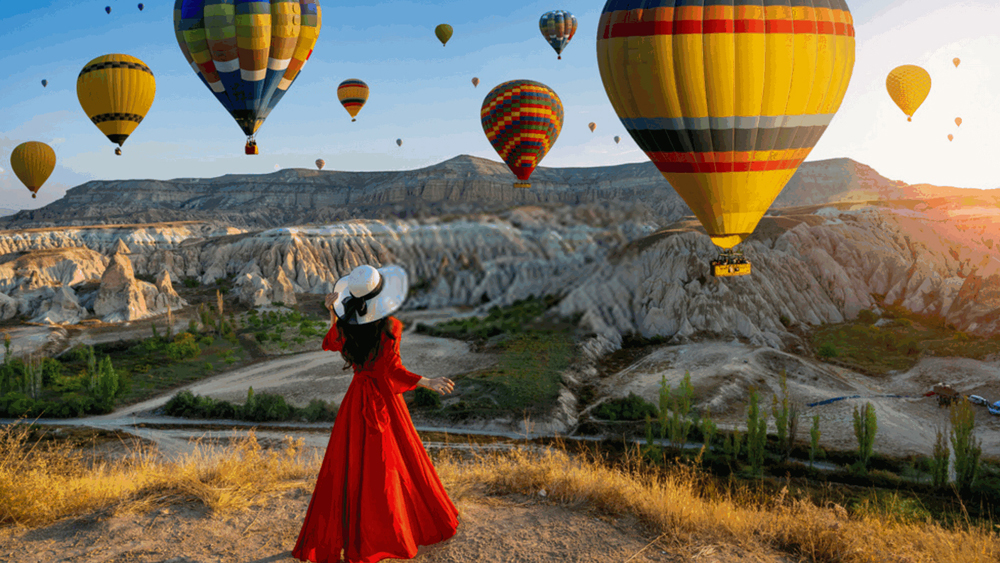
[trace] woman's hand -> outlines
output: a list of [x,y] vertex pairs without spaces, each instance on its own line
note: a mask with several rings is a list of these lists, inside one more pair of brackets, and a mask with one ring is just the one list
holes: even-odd
[[421,382],[422,386],[444,395],[452,392],[454,388],[454,382],[445,377],[432,378],[434,379],[423,378]]
[[325,298],[325,306],[328,310],[333,311],[334,304],[335,304],[339,297],[339,292],[332,292],[334,293],[327,294]]

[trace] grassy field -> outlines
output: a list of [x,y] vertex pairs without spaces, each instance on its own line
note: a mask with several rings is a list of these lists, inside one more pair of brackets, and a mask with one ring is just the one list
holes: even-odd
[[[521,448],[511,452],[477,451],[470,459],[445,452],[435,457],[435,467],[453,501],[513,493],[536,496],[544,488],[547,502],[596,511],[609,516],[633,516],[663,535],[669,544],[692,546],[737,545],[767,561],[775,550],[791,559],[824,563],[900,562],[993,563],[1000,557],[1000,541],[994,525],[958,520],[945,525],[928,518],[913,501],[892,492],[874,494],[869,502],[846,506],[833,502],[819,503],[787,482],[721,481],[706,475],[694,464],[652,466],[634,449],[612,460],[602,455],[571,454],[557,445],[540,454]],[[302,442],[287,437],[282,448],[263,450],[252,432],[230,444],[220,455],[210,455],[201,448],[177,461],[164,461],[149,450],[133,445],[126,448],[136,454],[131,458],[90,459],[66,441],[35,442],[27,425],[0,429],[0,526],[19,525],[37,529],[74,516],[109,510],[112,514],[140,514],[159,507],[196,504],[206,507],[213,518],[245,511],[291,488],[312,492],[321,461],[318,449],[309,455],[302,451]]]
[[510,415],[517,416],[546,414],[554,407],[559,395],[561,373],[568,368],[575,353],[575,323],[573,319],[565,319],[545,315],[546,311],[558,301],[555,296],[531,298],[517,302],[508,307],[493,307],[485,318],[469,318],[450,321],[431,326],[417,325],[416,331],[431,335],[466,340],[482,351],[497,354],[500,358],[495,366],[452,378],[461,391],[455,394],[457,400],[448,401],[444,405],[416,403],[426,413],[456,421],[477,418],[487,419]]
[[898,307],[887,306],[882,318],[890,320],[878,328],[873,324],[880,319],[870,311],[863,311],[855,321],[823,326],[813,331],[811,337],[812,346],[821,358],[830,358],[872,375],[883,375],[891,371],[905,371],[914,366],[923,355],[963,357],[981,359],[1000,352],[1000,337],[984,338],[966,333],[944,324],[941,320],[911,313]]

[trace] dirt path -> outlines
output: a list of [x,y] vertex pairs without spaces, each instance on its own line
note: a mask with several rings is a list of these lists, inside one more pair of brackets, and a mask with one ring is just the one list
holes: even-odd
[[[258,508],[227,517],[212,517],[199,505],[186,504],[153,509],[146,514],[93,514],[33,530],[14,527],[0,528],[0,560],[11,563],[94,563],[98,562],[175,563],[295,563],[290,551],[297,539],[311,493],[297,488],[270,499]],[[533,563],[578,562],[680,563],[687,562],[712,563],[762,561],[757,556],[750,557],[737,548],[672,546],[631,518],[602,516],[586,506],[561,506],[536,497],[513,495],[502,497],[471,496],[455,502],[460,511],[458,534],[446,542],[420,548],[414,563]],[[763,561],[785,561],[775,556]]]

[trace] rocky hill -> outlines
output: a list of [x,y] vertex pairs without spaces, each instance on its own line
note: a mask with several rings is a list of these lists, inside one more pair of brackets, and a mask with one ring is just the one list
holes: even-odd
[[[422,169],[390,172],[352,172],[287,169],[265,175],[230,175],[208,179],[92,181],[69,190],[64,198],[41,209],[21,212],[0,222],[7,227],[142,223],[195,220],[249,229],[338,221],[354,218],[390,219],[502,211],[516,206],[541,204],[561,206],[593,203],[624,211],[631,210],[663,223],[677,220],[692,213],[650,162],[591,168],[537,168],[532,175],[532,189],[513,189],[513,176],[503,163],[464,155]],[[831,202],[928,197],[926,192],[885,178],[867,166],[848,159],[834,159],[803,164],[775,202],[774,208]]]

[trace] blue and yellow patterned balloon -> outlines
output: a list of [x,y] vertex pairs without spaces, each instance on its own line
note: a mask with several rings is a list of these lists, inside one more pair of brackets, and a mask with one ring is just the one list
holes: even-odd
[[555,10],[543,14],[539,23],[540,30],[544,37],[550,44],[557,53],[559,59],[561,59],[561,52],[565,48],[576,32],[578,23],[576,17],[569,12],[562,10]]
[[175,34],[181,50],[200,78],[233,117],[247,136],[249,146],[258,129],[294,81],[311,54],[321,29],[321,11],[317,0],[175,0],[174,15]]
[[528,188],[530,175],[552,146],[560,133],[564,115],[563,104],[554,91],[546,85],[530,80],[513,80],[501,84],[492,89],[484,100],[481,110],[482,125],[488,139],[499,155],[521,182],[514,183],[514,187]]

